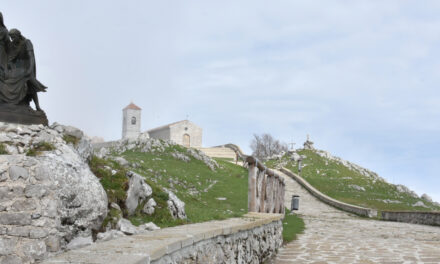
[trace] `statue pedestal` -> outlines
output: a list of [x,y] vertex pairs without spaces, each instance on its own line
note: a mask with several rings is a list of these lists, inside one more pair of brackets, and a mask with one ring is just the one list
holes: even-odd
[[30,106],[26,105],[18,105],[4,104],[0,104],[0,122],[16,123],[29,125],[34,124],[41,124],[47,126],[48,124],[48,120],[45,113],[42,111],[37,111],[33,110]]

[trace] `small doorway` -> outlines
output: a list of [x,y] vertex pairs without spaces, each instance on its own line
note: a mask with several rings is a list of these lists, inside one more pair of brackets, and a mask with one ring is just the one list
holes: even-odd
[[190,146],[190,135],[186,134],[184,134],[183,137],[183,146],[187,147],[188,149]]

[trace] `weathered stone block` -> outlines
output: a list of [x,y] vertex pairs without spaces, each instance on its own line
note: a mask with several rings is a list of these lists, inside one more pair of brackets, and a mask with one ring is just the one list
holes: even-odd
[[7,234],[10,236],[25,237],[29,237],[29,228],[27,227],[12,227],[8,228]]
[[44,167],[40,167],[42,166],[35,168],[35,173],[34,177],[39,181],[43,181],[49,178],[50,175],[49,174],[48,170]]
[[3,255],[9,255],[13,253],[18,240],[15,238],[0,238],[0,256]]
[[38,239],[47,237],[48,235],[48,231],[44,230],[46,229],[38,228],[34,228],[36,229],[31,229],[29,234],[30,238],[34,239]]
[[49,252],[56,252],[60,250],[61,249],[60,238],[56,236],[49,236],[49,237],[45,239],[46,247]]
[[11,180],[15,181],[21,178],[21,179],[25,180],[28,179],[29,175],[28,170],[22,167],[16,166],[11,166],[9,169],[9,175]]
[[43,185],[35,184],[37,185],[30,185],[26,186],[25,191],[25,196],[29,198],[33,197],[36,198],[40,198],[44,197],[47,193],[47,187]]
[[21,258],[17,257],[19,256],[13,255],[8,255],[10,256],[5,256],[0,262],[0,264],[21,264],[23,263],[21,259]]
[[34,200],[30,199],[25,199],[27,200],[19,200],[14,202],[11,207],[13,211],[31,211],[36,209],[36,203]]
[[0,213],[0,224],[5,225],[30,225],[31,223],[31,219],[30,214],[22,213]]
[[46,244],[43,242],[45,241],[32,241],[25,243],[22,247],[22,251],[24,254],[26,256],[35,260],[40,260],[44,258],[46,251]]

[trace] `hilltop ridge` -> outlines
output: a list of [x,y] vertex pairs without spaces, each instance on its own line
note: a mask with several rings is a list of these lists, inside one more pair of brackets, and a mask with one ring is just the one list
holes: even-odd
[[273,157],[266,161],[266,166],[274,168],[285,167],[295,173],[299,173],[298,166],[301,159],[301,176],[313,186],[325,194],[340,201],[360,206],[381,210],[426,211],[440,211],[440,204],[434,201],[426,194],[419,197],[416,193],[405,186],[400,184],[396,185],[388,182],[376,173],[361,166],[338,157],[334,156],[328,151],[313,149],[298,149],[298,150]]

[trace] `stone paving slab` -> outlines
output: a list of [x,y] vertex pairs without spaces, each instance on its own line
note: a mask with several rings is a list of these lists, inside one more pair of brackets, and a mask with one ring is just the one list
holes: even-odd
[[243,218],[234,218],[221,221],[213,221],[195,224],[167,228],[137,235],[124,237],[104,242],[94,244],[80,249],[69,251],[52,258],[45,260],[43,264],[68,263],[80,264],[88,263],[93,264],[148,263],[165,255],[202,240],[208,239],[220,235],[229,234],[250,229],[277,221],[285,217],[279,214],[247,213]]
[[306,227],[304,234],[300,234],[296,240],[284,246],[279,252],[276,258],[270,261],[276,264],[299,263],[440,263],[440,227],[418,225],[403,223],[381,221],[364,219],[333,208],[321,202],[310,194],[297,183],[285,174],[278,172],[286,181],[286,207],[290,208],[290,201],[293,194],[300,194],[300,204],[298,213],[303,217]]

